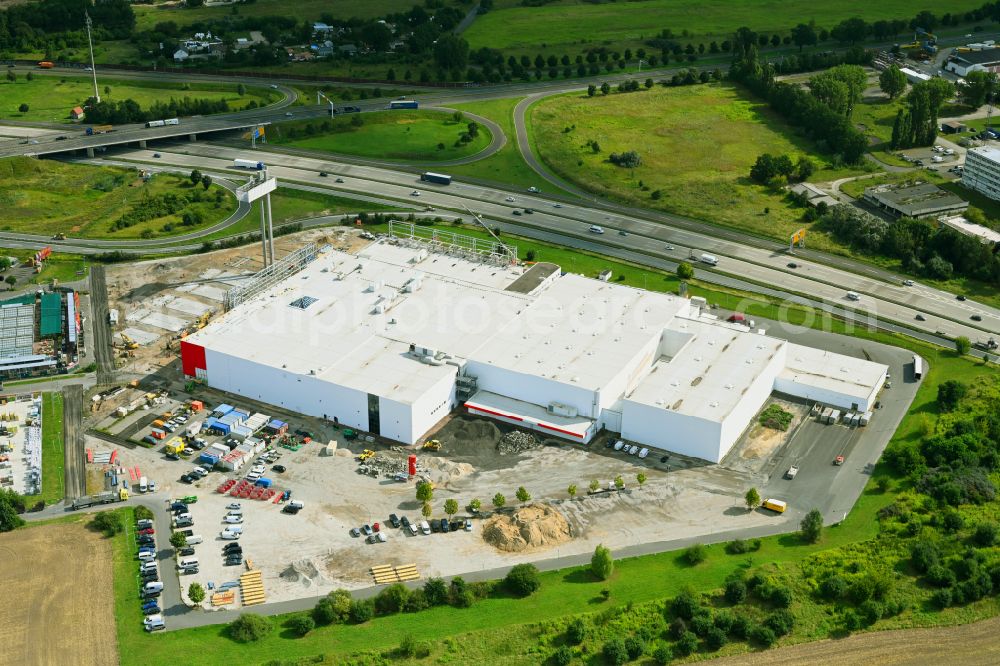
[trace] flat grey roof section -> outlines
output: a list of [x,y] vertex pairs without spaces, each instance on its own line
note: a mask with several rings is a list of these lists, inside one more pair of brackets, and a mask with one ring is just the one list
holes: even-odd
[[533,266],[504,289],[507,291],[524,294],[530,294],[542,284],[547,279],[561,270],[559,266],[555,264],[544,262],[540,262]]
[[31,355],[33,350],[34,334],[34,304],[20,304],[18,305],[8,305],[0,307],[0,358],[13,358]]
[[882,186],[866,189],[865,195],[880,204],[890,208],[905,216],[914,217],[940,212],[946,212],[961,209],[967,206],[967,202],[957,195],[942,189],[932,184],[925,183],[906,187],[893,188],[886,186]]

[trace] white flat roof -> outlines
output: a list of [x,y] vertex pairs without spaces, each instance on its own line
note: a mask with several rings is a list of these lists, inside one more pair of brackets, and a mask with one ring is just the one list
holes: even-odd
[[745,327],[717,321],[678,318],[670,325],[668,335],[688,337],[679,351],[670,358],[662,357],[655,364],[653,370],[626,399],[638,403],[670,410],[682,414],[715,422],[724,420],[743,397],[744,393],[760,375],[771,359],[779,352],[786,341],[751,332]]
[[969,149],[967,152],[976,153],[995,163],[1000,163],[1000,149],[993,146],[981,146]]
[[469,400],[465,402],[465,406],[476,412],[526,422],[526,425],[537,424],[544,430],[569,434],[583,439],[594,421],[583,416],[569,417],[558,416],[550,413],[543,407],[486,391],[479,391]]
[[867,398],[873,388],[880,386],[887,369],[885,365],[857,358],[802,345],[788,343],[785,366],[779,377],[805,385],[813,386],[846,395]]

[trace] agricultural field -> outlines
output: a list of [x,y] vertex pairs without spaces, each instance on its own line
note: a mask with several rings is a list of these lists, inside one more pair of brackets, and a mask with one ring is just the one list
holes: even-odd
[[[137,30],[151,30],[158,22],[173,21],[182,27],[199,21],[224,19],[230,16],[251,17],[285,15],[289,10],[288,5],[280,0],[258,0],[252,3],[242,3],[237,6],[221,5],[210,7],[187,8],[174,2],[134,6],[137,22]],[[300,20],[319,20],[322,14],[328,14],[337,19],[359,18],[364,19],[378,18],[388,14],[408,11],[413,5],[421,4],[413,0],[367,0],[363,2],[354,2],[347,0],[296,0],[294,7],[295,17]]]
[[0,606],[0,629],[4,637],[3,649],[0,653],[0,664],[18,665],[23,664],[109,665],[118,663],[118,653],[111,629],[114,623],[112,585],[111,544],[98,534],[84,527],[84,520],[78,517],[74,521],[28,527],[3,535],[0,541],[0,588],[12,602]]
[[401,111],[397,110],[339,117],[321,121],[299,121],[279,124],[270,129],[269,140],[275,144],[379,159],[421,162],[445,161],[473,156],[487,147],[492,139],[487,127],[480,126],[477,136],[469,142],[460,142],[460,136],[467,131],[468,119],[457,123],[451,114],[432,111]]
[[[81,104],[94,94],[90,78],[75,76],[58,77],[38,74],[30,82],[23,73],[13,82],[0,79],[0,119],[71,123],[69,115],[72,108]],[[173,82],[146,82],[106,79],[102,77],[98,80],[102,101],[117,102],[132,98],[145,110],[155,102],[165,102],[174,99],[190,98],[214,100],[224,100],[235,110],[243,108],[252,101],[262,106],[280,99],[279,93],[266,88],[249,87],[243,96],[238,95],[236,84],[184,84]],[[29,110],[23,113],[18,110],[22,104],[28,104]]]
[[[940,14],[941,6],[928,0],[914,3],[906,0],[889,0],[873,5],[862,0],[837,0],[832,2],[816,3],[805,0],[708,0],[694,4],[688,0],[640,0],[623,5],[619,3],[596,3],[586,0],[557,0],[538,7],[523,7],[518,0],[499,0],[493,10],[477,18],[464,35],[473,49],[487,47],[509,51],[577,54],[589,47],[611,46],[643,46],[643,41],[655,37],[663,28],[669,28],[680,42],[704,43],[726,40],[738,27],[747,26],[758,32],[787,34],[797,23],[815,21],[819,27],[829,29],[845,18],[859,16],[870,22],[882,19],[910,19],[924,9]],[[948,4],[948,12],[962,12],[981,7],[981,0],[955,0]]]
[[[113,167],[98,167],[19,157],[0,160],[0,230],[47,235],[62,233],[72,237],[126,239],[166,237],[195,231],[225,219],[234,209],[232,197],[226,190],[214,184],[206,191],[201,185],[193,186],[188,178],[174,174],[159,174],[144,182],[136,170]],[[186,216],[193,223],[183,224]]]
[[[575,93],[543,100],[529,110],[530,128],[538,155],[555,174],[590,191],[639,206],[655,208],[783,240],[800,227],[803,210],[785,203],[783,195],[749,181],[749,170],[760,153],[788,154],[794,162],[801,156],[811,156],[820,168],[810,179],[820,182],[863,172],[856,170],[829,167],[815,152],[813,144],[771,112],[765,103],[752,99],[730,84],[708,84],[673,88],[655,87],[649,90],[592,97]],[[637,150],[643,163],[631,170],[610,163],[609,154]],[[827,238],[813,237],[812,247],[831,250],[837,246]]]

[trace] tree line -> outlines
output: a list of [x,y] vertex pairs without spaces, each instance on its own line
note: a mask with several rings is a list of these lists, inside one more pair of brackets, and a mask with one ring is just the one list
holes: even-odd
[[95,98],[89,98],[85,104],[87,122],[99,124],[124,124],[184,116],[205,115],[228,112],[232,109],[225,99],[188,98],[174,99],[164,102],[155,102],[145,111],[138,102],[130,98],[116,102],[105,100],[97,102]]
[[47,53],[54,43],[68,40],[75,46],[85,46],[84,17],[87,12],[93,21],[94,30],[98,38],[125,39],[131,36],[135,26],[135,16],[129,0],[41,0],[22,4],[14,4],[0,11],[0,50],[22,52],[41,49]]

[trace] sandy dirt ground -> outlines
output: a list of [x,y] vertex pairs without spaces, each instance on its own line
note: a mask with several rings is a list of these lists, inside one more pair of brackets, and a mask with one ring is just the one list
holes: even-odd
[[0,608],[0,664],[15,666],[56,664],[89,666],[118,664],[118,656],[113,613],[111,546],[100,537],[78,524],[52,525],[22,530],[0,536],[0,590],[4,596]]
[[798,666],[811,665],[835,666],[861,664],[872,666],[918,666],[947,663],[951,666],[969,666],[1000,663],[1000,618],[993,618],[981,622],[953,627],[891,631],[861,634],[838,640],[825,640],[710,661],[713,666],[734,666],[738,665],[757,666]]

